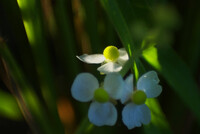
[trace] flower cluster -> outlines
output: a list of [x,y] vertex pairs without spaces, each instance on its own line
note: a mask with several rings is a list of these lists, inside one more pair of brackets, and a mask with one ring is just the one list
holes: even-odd
[[159,96],[162,91],[162,88],[159,84],[158,86],[159,80],[157,74],[155,71],[149,71],[141,76],[138,80],[135,91],[134,89],[133,91],[134,86],[133,83],[133,76],[132,74],[128,76],[125,80],[125,87],[122,94],[121,99],[122,104],[126,104],[122,112],[122,119],[125,125],[130,129],[134,128],[135,127],[139,127],[143,124],[147,124],[150,122],[151,118],[151,113],[145,102],[147,98],[153,98]]
[[95,124],[97,126],[101,126],[105,125],[112,126],[116,123],[118,115],[115,105],[117,104],[117,100],[125,105],[122,111],[122,122],[126,125],[128,129],[132,129],[136,127],[140,127],[143,124],[148,124],[151,119],[151,111],[145,103],[146,99],[155,97],[159,96],[162,91],[162,87],[159,84],[159,80],[156,71],[150,71],[142,75],[138,80],[136,85],[134,85],[133,74],[131,74],[124,80],[122,76],[118,73],[128,59],[127,52],[123,49],[118,49],[113,46],[109,46],[104,50],[103,54],[86,55],[78,56],[79,59],[87,63],[100,63],[104,64],[97,69],[101,72],[106,74],[103,83],[100,84],[96,77],[89,73],[80,73],[75,79],[72,85],[71,91],[72,97],[79,101],[83,102],[87,102],[91,101],[91,103],[88,112],[88,117],[91,123]]
[[99,82],[98,81],[92,74],[88,73],[81,73],[76,77],[72,86],[71,91],[73,98],[74,98],[79,101],[84,102],[92,101],[92,102],[89,108],[88,116],[90,121],[94,124],[98,126],[106,125],[110,125],[110,126],[114,125],[117,119],[117,111],[113,103],[112,104],[112,100],[120,99],[123,89],[123,80],[121,76],[117,73],[113,73],[106,75],[103,85],[100,86]]

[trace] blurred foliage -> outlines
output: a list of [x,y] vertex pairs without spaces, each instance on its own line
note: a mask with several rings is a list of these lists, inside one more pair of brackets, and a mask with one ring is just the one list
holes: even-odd
[[[109,133],[143,133],[147,134],[180,133],[198,133],[200,130],[200,64],[200,2],[196,0],[173,1],[171,0],[64,0],[0,0],[0,53],[1,57],[0,64],[0,133],[41,133],[45,134],[72,133],[80,134],[84,133],[88,134]],[[108,126],[98,127],[91,124],[87,117],[88,104],[84,104],[76,101],[71,97],[70,89],[73,81],[76,75],[81,72],[92,72],[99,80],[103,80],[103,76],[96,71],[97,65],[87,65],[77,60],[75,55],[98,53],[102,53],[104,48],[109,45],[114,45],[119,48],[124,47],[129,54],[130,59],[120,73],[125,77],[130,68],[136,79],[148,70],[156,70],[159,74],[160,82],[163,88],[161,96],[157,99],[149,99],[146,103],[150,108],[152,112],[152,119],[150,124],[129,131],[123,124],[121,120],[121,110],[123,106],[117,106],[119,116],[116,125],[112,127]],[[20,124],[18,128],[13,128],[8,125],[3,127],[3,123],[7,124],[12,123]]]

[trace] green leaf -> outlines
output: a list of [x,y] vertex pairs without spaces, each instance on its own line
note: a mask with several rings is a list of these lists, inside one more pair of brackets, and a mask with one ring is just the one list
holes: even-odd
[[[8,49],[6,45],[3,41],[0,40],[0,53],[9,69],[9,72],[11,76],[14,81],[11,87],[13,91],[13,93],[15,93],[17,97],[17,99],[20,103],[19,102],[20,107],[23,112],[25,117],[29,123],[31,128],[32,128],[32,131],[38,131],[34,129],[36,127],[33,122],[38,122],[37,123],[38,127],[40,127],[41,130],[39,131],[43,131],[43,133],[51,134],[52,132],[51,126],[46,113],[45,114],[44,108],[38,98],[32,87],[27,80],[24,75],[24,74],[19,67],[17,63]],[[34,121],[33,120],[32,118],[34,118]]]
[[[15,56],[16,54],[18,58],[15,60],[20,61],[20,68],[21,66],[28,80],[36,85],[35,79],[37,79],[35,71],[36,72],[31,51],[27,37],[21,17],[20,9],[19,8],[16,0],[1,0],[0,3],[1,7],[3,12],[2,13],[0,25],[2,31],[6,32],[0,35],[7,38],[5,39],[9,42],[7,44],[9,47],[14,46],[17,44],[17,46],[15,49],[11,49],[12,53],[14,50]],[[2,14],[5,14],[5,18],[3,17],[4,15]]]
[[18,120],[22,119],[22,115],[17,103],[16,99],[12,95],[1,90],[0,91],[0,115],[6,117],[10,119],[17,120]]
[[151,47],[143,52],[143,56],[145,60],[163,75],[163,76],[172,88],[179,96],[183,101],[191,110],[196,116],[199,122],[200,122],[200,93],[197,85],[192,75],[190,70],[186,65],[175,52],[172,48],[159,48]]
[[44,99],[49,110],[49,113],[51,117],[54,121],[55,123],[53,124],[54,130],[58,133],[64,133],[63,127],[57,112],[57,106],[56,101],[57,97],[54,77],[52,72],[52,68],[49,57],[48,49],[45,36],[44,24],[42,16],[43,15],[41,6],[41,2],[38,0],[17,0],[21,12],[23,21],[27,36],[31,46],[33,52],[35,63],[36,63],[37,73],[39,77],[40,86]]

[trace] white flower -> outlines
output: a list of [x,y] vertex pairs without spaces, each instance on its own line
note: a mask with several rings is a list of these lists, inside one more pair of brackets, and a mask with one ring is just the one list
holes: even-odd
[[140,77],[137,83],[137,86],[135,91],[133,91],[134,86],[133,83],[133,75],[128,76],[125,81],[126,88],[125,89],[122,95],[121,100],[122,104],[127,103],[124,108],[122,112],[122,119],[124,123],[128,128],[129,129],[131,129],[135,127],[139,127],[143,124],[147,124],[150,122],[151,118],[151,112],[150,110],[145,103],[147,97],[148,98],[153,98],[159,96],[162,91],[162,87],[158,84],[159,82],[159,80],[156,72],[155,71],[151,71],[146,73]]
[[91,54],[93,55],[84,54],[80,56],[77,56],[77,58],[86,63],[91,64],[102,64],[97,70],[101,72],[102,73],[106,74],[114,72],[119,72],[122,68],[122,67],[129,58],[127,53],[125,49],[124,48],[118,49],[114,46],[109,46],[105,48],[103,54]]
[[72,95],[72,97],[79,101],[84,102],[92,101],[89,108],[88,115],[90,122],[96,125],[96,126],[100,126],[107,125],[112,126],[116,123],[117,117],[117,111],[115,107],[109,100],[112,99],[120,99],[121,97],[124,82],[123,79],[120,74],[116,73],[111,73],[107,75],[106,76],[104,80],[103,86],[101,88],[97,80],[92,74],[88,73],[80,73],[75,79],[72,85],[71,91]]

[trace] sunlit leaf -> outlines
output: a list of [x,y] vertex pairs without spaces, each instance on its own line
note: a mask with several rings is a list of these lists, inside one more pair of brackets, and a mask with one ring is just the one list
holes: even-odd
[[151,48],[143,52],[143,56],[145,60],[163,75],[163,76],[172,88],[179,96],[183,101],[191,110],[196,116],[197,117],[199,122],[200,122],[200,97],[200,93],[197,85],[189,69],[186,65],[171,48],[160,48],[158,49],[154,47]]
[[22,115],[18,106],[16,99],[11,94],[4,92],[0,90],[0,115],[11,119],[16,120],[22,119]]

